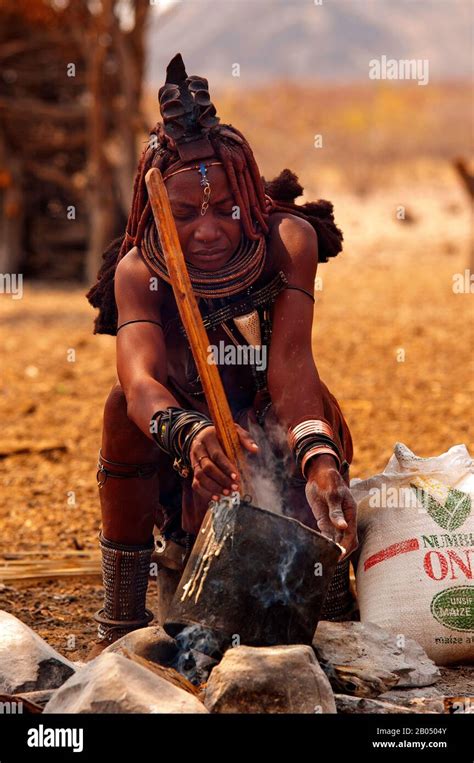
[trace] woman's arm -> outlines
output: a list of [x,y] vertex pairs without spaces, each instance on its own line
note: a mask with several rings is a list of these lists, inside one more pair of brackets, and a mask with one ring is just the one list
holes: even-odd
[[[277,297],[274,304],[272,323],[273,327],[269,358],[268,381],[274,408],[280,422],[287,428],[306,418],[323,418],[322,394],[318,372],[313,358],[312,349],[313,303],[310,297],[298,290],[284,289]],[[294,217],[283,219],[277,228],[273,230],[270,242],[272,254],[279,263],[290,284],[313,294],[317,265],[317,236],[311,224]]]
[[[151,439],[150,422],[152,415],[158,410],[180,405],[166,387],[167,373],[166,351],[163,329],[155,323],[135,323],[123,327],[117,334],[117,373],[126,397],[128,417]],[[136,249],[132,249],[118,264],[115,275],[115,294],[118,311],[118,325],[134,320],[145,319],[161,323],[161,313],[160,308],[161,296],[158,291],[150,289],[152,274]]]
[[[273,312],[273,329],[269,356],[268,385],[274,408],[279,420],[286,430],[304,420],[325,418],[320,381],[312,351],[313,302],[308,295],[299,290],[285,289],[275,300]],[[356,528],[356,506],[349,489],[339,473],[336,459],[330,455],[320,454],[311,458],[305,470],[307,478],[306,495],[322,533],[340,542],[349,554],[357,547]],[[283,270],[290,284],[313,294],[317,265],[317,235],[310,224],[296,217],[284,217],[272,232],[270,244],[273,255]]]
[[[153,414],[170,406],[180,408],[180,404],[166,387],[167,375],[166,348],[163,329],[154,322],[161,322],[160,293],[150,289],[150,279],[155,276],[140,256],[137,250],[133,249],[120,261],[115,273],[115,293],[118,310],[118,325],[140,319],[147,319],[154,323],[134,323],[123,327],[117,334],[117,372],[127,400],[127,412],[130,419],[151,439],[150,422]],[[194,437],[190,451],[190,458],[194,470],[193,489],[200,495],[208,500],[222,493],[228,494],[233,490],[239,489],[240,477],[237,469],[226,456],[218,440],[214,427],[207,427]],[[253,453],[258,449],[247,432],[236,424],[238,436],[243,447]]]

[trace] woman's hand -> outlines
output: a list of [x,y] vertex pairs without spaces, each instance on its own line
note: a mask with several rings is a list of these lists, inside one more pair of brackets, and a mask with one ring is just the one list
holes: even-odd
[[306,470],[307,479],[306,496],[317,522],[319,531],[327,537],[333,540],[343,547],[345,551],[343,557],[347,556],[358,547],[356,519],[357,506],[349,488],[337,469],[336,460],[328,454],[321,454],[311,459]]
[[[207,427],[197,434],[192,443],[190,451],[190,458],[194,476],[191,488],[207,501],[218,500],[220,494],[228,495],[234,491],[240,490],[241,478],[236,467],[226,456],[218,440],[215,427]],[[255,454],[258,450],[258,446],[248,432],[239,425],[235,424],[240,443],[245,450]]]

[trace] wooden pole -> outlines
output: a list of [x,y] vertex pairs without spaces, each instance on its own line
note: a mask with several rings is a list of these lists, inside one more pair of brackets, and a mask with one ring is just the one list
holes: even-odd
[[177,305],[190,345],[202,384],[211,417],[219,440],[229,460],[236,465],[240,473],[242,493],[251,492],[243,451],[239,441],[232,415],[217,367],[208,361],[209,355],[209,341],[195,297],[180,244],[166,189],[161,173],[156,167],[148,171],[145,178],[149,198]]

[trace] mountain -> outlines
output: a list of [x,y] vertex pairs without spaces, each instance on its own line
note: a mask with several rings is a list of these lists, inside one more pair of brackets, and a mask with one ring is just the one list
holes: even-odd
[[[234,82],[256,84],[276,78],[333,81],[368,80],[369,60],[383,56],[398,59],[429,59],[429,82],[472,77],[472,50],[473,4],[471,0],[323,0],[320,6],[316,0],[179,0],[161,14],[153,4],[148,31],[147,84],[157,88],[163,83],[166,64],[177,51],[182,52],[189,74],[202,74],[214,83],[225,85]],[[232,75],[232,64],[240,64],[240,79]]]

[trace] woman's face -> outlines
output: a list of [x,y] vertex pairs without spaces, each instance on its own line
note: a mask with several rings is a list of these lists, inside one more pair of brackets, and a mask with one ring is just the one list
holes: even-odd
[[236,204],[222,165],[208,167],[207,174],[211,188],[208,210],[201,216],[201,209],[203,197],[203,186],[200,185],[201,174],[195,169],[174,175],[165,182],[182,250],[187,262],[195,267],[205,271],[217,271],[227,263],[238,246],[241,238],[241,226],[240,219],[236,219]]

